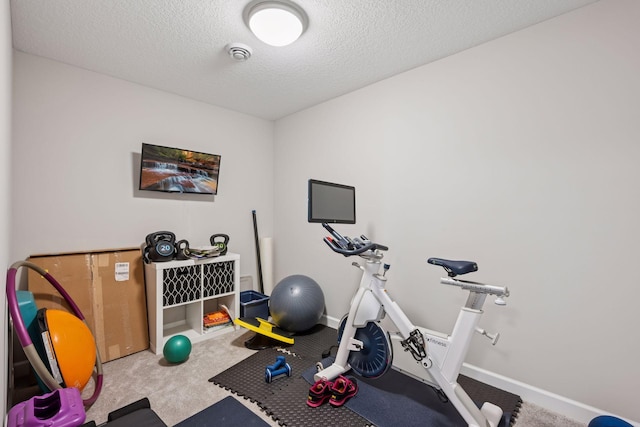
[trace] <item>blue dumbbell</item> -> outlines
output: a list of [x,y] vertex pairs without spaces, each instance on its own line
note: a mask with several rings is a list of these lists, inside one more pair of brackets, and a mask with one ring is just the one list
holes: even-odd
[[268,383],[272,382],[272,380],[278,376],[285,374],[288,376],[291,376],[291,368],[289,364],[285,362],[285,356],[277,356],[276,361],[273,365],[268,365],[265,369],[265,381]]

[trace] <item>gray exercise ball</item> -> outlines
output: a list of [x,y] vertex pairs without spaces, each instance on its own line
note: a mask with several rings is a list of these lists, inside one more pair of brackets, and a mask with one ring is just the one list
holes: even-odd
[[300,332],[308,330],[317,324],[323,314],[324,308],[324,295],[319,285],[312,279],[303,275],[291,275],[281,280],[275,287],[270,295],[269,304],[269,311],[274,322],[281,328],[290,332]]

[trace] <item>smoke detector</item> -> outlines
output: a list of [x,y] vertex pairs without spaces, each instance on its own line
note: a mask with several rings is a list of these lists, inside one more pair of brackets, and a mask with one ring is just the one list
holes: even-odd
[[225,48],[228,53],[230,57],[237,61],[245,61],[250,58],[252,53],[252,49],[247,45],[240,43],[229,43]]

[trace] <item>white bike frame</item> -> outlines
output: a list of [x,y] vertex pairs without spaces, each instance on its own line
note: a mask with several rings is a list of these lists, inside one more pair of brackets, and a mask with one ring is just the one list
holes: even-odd
[[[324,379],[331,380],[352,369],[347,360],[351,351],[360,351],[363,347],[363,343],[355,338],[357,329],[365,326],[370,322],[380,321],[386,314],[398,331],[390,335],[393,352],[393,363],[392,368],[430,385],[442,391],[468,424],[473,427],[497,427],[504,411],[497,406],[485,401],[480,410],[474,403],[457,381],[460,369],[468,351],[474,331],[486,336],[495,344],[499,335],[492,335],[477,327],[478,323],[483,312],[482,307],[488,294],[497,295],[496,304],[505,305],[503,298],[509,295],[508,288],[460,280],[448,277],[441,279],[441,283],[460,287],[470,292],[467,302],[461,309],[451,335],[444,334],[414,325],[385,289],[386,277],[379,273],[382,256],[377,250],[359,255],[367,260],[363,267],[354,261],[353,265],[363,270],[362,278],[358,289],[352,301],[335,360],[333,364],[315,374],[315,380]],[[402,343],[407,342],[417,329],[422,334],[424,358],[417,361]]]

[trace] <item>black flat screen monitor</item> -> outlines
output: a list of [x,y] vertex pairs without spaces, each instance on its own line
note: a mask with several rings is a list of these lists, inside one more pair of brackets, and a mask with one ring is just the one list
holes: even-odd
[[221,156],[176,148],[166,147],[143,143],[141,154],[141,164],[139,190],[146,190],[168,192],[217,195],[220,163]]
[[333,223],[356,224],[355,198],[355,187],[351,186],[310,179],[308,189],[308,222],[317,223]]

